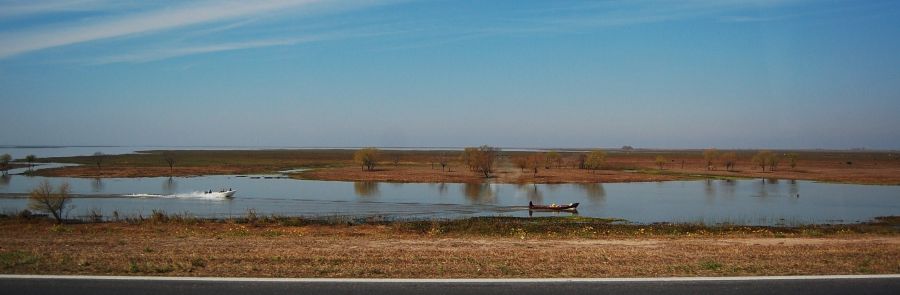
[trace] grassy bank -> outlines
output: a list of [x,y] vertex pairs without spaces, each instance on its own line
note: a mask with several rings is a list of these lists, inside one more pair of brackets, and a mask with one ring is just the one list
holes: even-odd
[[252,216],[226,220],[207,220],[161,214],[146,218],[97,223],[56,225],[42,219],[20,219],[9,217],[0,220],[0,273],[83,274],[292,277],[605,277],[642,276],[757,275],[900,273],[900,240],[896,218],[886,218],[870,224],[795,227],[791,228],[725,226],[712,227],[687,224],[632,225],[613,220],[580,218],[474,218],[461,220],[407,221],[356,220],[336,218],[312,220],[308,219]]

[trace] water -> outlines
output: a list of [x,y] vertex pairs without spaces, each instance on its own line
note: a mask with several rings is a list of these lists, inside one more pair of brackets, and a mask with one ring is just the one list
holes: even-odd
[[[435,184],[319,181],[285,179],[280,175],[252,176],[212,176],[181,178],[124,178],[102,179],[29,177],[21,175],[12,175],[0,179],[0,211],[13,212],[27,207],[26,193],[45,179],[55,184],[67,181],[76,195],[70,216],[84,216],[93,208],[107,215],[115,211],[122,215],[148,215],[154,210],[210,217],[241,216],[250,208],[260,213],[297,216],[372,215],[401,218],[453,218],[473,216],[529,216],[528,201],[542,204],[579,202],[578,212],[580,216],[618,218],[640,223],[675,222],[730,223],[752,225],[788,225],[818,223],[849,223],[866,221],[878,216],[900,215],[900,186],[876,186],[781,180],[713,180],[601,184],[549,184],[527,185],[501,184]],[[239,191],[234,199],[211,198],[201,191],[231,187]],[[535,212],[539,216],[567,215],[571,213]]]
[[[90,210],[98,210],[108,216],[115,210],[121,215],[148,215],[154,210],[208,217],[242,216],[251,208],[259,213],[298,216],[323,216],[340,215],[369,216],[374,215],[403,218],[453,218],[473,216],[529,216],[527,205],[529,201],[541,204],[579,202],[578,212],[580,216],[618,218],[640,223],[663,222],[700,222],[708,224],[727,223],[754,225],[784,225],[818,223],[849,223],[866,221],[878,216],[900,215],[900,186],[882,186],[818,183],[806,181],[772,180],[723,180],[596,184],[521,185],[503,184],[420,184],[315,181],[286,179],[283,175],[220,176],[162,178],[123,178],[103,179],[30,177],[22,175],[0,176],[0,212],[10,213],[27,208],[27,193],[45,178],[54,184],[69,182],[76,196],[69,216],[86,216]],[[268,148],[305,149],[297,147],[46,147],[28,148],[0,146],[0,153],[10,153],[16,159],[32,153],[40,157],[90,155],[97,151],[109,154],[121,154],[154,149],[264,149]],[[234,199],[214,198],[201,191],[233,188],[239,191]],[[569,215],[570,213],[534,212],[539,216]],[[24,172],[27,168],[10,170],[12,174]],[[54,167],[59,164],[44,164],[38,168]]]

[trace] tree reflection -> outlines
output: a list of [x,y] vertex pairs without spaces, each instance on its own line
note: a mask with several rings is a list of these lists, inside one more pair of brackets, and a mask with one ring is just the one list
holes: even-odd
[[799,197],[799,191],[798,182],[795,180],[791,180],[787,183],[789,183],[788,189],[790,194],[789,197]]
[[463,189],[464,196],[471,201],[475,203],[484,203],[489,201],[493,199],[493,192],[491,189],[489,184],[485,183],[465,183]]
[[600,183],[580,183],[575,185],[584,191],[586,196],[590,200],[600,202],[604,202],[606,196],[604,186]]
[[6,186],[10,183],[11,177],[10,175],[0,175],[0,185],[5,186]]
[[94,178],[92,182],[91,180],[91,187],[93,192],[102,192],[104,188],[104,184],[101,177],[100,179],[98,176],[98,178]]
[[176,180],[172,177],[168,177],[167,179],[163,181],[162,186],[162,187],[164,194],[168,195],[172,195],[176,193],[178,184]]
[[539,204],[543,203],[543,194],[538,188],[535,184],[517,184],[517,189],[525,194],[528,200]]
[[379,182],[363,181],[359,181],[354,183],[354,190],[357,196],[367,197],[372,196],[377,196],[379,193]]
[[706,198],[706,202],[709,203],[713,201],[715,199],[716,195],[716,190],[713,179],[706,179],[704,183],[704,193]]
[[720,186],[724,191],[724,195],[728,195],[727,196],[732,198],[735,196],[737,188],[737,181],[732,179],[725,179],[720,182]]
[[442,196],[446,195],[448,191],[448,185],[445,183],[438,183],[437,185],[437,189],[438,193]]

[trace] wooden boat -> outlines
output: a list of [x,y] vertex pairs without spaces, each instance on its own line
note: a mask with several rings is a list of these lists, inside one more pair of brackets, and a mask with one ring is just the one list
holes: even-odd
[[565,205],[561,204],[541,205],[534,205],[530,200],[529,205],[529,210],[553,210],[557,211],[570,210],[574,210],[578,207],[579,203],[572,203]]

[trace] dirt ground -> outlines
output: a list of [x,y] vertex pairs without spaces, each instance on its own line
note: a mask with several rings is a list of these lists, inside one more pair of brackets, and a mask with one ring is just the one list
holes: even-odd
[[894,234],[837,233],[814,237],[747,233],[686,235],[613,235],[593,238],[532,236],[521,232],[513,232],[508,235],[491,236],[406,232],[384,225],[336,226],[309,225],[305,226],[257,225],[230,223],[170,224],[143,224],[111,223],[56,226],[49,223],[7,223],[0,223],[0,273],[130,275],[274,277],[352,277],[431,278],[700,276],[849,274],[900,273],[900,237]]

